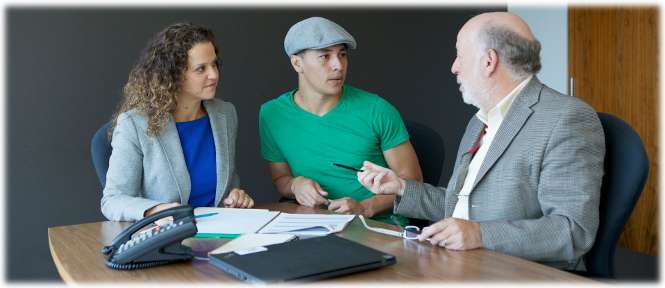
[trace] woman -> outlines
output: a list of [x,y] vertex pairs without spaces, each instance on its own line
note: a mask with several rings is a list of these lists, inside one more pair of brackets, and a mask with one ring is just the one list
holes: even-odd
[[235,107],[230,103],[214,98],[221,62],[217,57],[218,49],[214,42],[214,34],[212,30],[186,23],[177,23],[165,29],[154,37],[143,51],[124,88],[122,104],[112,119],[114,123],[109,132],[113,149],[109,162],[106,184],[101,202],[102,213],[110,220],[123,221],[137,220],[156,212],[183,204],[199,207],[212,207],[251,208],[255,203],[244,191],[239,189],[239,179],[235,166],[235,146],[237,123]]

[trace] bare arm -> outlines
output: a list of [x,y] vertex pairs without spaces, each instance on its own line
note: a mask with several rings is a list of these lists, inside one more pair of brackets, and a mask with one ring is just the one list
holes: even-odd
[[390,168],[392,170],[400,177],[423,183],[422,172],[415,152],[409,140],[408,140],[394,147],[383,152],[384,157]]
[[273,185],[281,197],[292,199],[295,199],[295,196],[290,188],[292,180],[295,178],[289,165],[288,162],[268,162],[271,176],[271,180]]

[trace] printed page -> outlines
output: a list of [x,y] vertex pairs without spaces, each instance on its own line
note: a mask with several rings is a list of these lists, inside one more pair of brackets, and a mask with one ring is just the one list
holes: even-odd
[[261,234],[280,233],[302,235],[325,235],[342,231],[347,224],[354,219],[355,215],[346,215],[328,214],[324,215],[320,214],[294,214],[282,213],[271,222],[258,232]]

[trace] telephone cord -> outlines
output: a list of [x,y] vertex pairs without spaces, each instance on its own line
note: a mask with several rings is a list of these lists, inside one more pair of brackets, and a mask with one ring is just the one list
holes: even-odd
[[[169,260],[165,260],[149,262],[142,263],[120,264],[112,262],[111,258],[116,254],[112,250],[112,246],[107,246],[102,249],[103,254],[107,254],[106,251],[111,250],[110,254],[105,261],[105,265],[110,268],[120,270],[126,270],[141,269],[153,267],[170,264],[180,262],[186,261],[188,259]],[[106,248],[111,247],[110,250]]]

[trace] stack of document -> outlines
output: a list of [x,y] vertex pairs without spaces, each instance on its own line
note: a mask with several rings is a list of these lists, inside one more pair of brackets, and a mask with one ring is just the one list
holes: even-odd
[[196,219],[198,234],[194,237],[237,237],[243,234],[250,234],[254,233],[265,234],[321,235],[325,235],[342,231],[346,225],[354,219],[355,215],[319,214],[293,214],[257,209],[212,208],[204,207],[194,208],[194,216],[200,216],[208,214],[213,214],[210,216],[201,217]]

